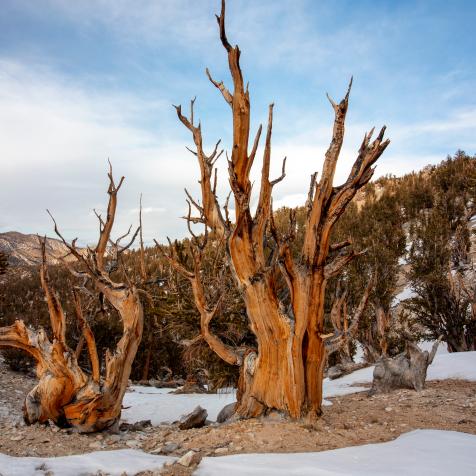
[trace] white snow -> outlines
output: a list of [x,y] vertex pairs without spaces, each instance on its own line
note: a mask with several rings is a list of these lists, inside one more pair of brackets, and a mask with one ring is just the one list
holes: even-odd
[[399,304],[400,302],[415,296],[414,292],[411,288],[409,284],[405,286],[403,290],[393,298],[392,305],[395,306]]
[[450,431],[430,430],[416,430],[403,435],[391,442],[358,446],[316,453],[256,454],[236,455],[213,458],[204,458],[194,474],[198,476],[220,476],[224,475],[257,476],[261,475],[286,476],[374,476],[378,475],[393,476],[416,476],[427,475],[438,476],[475,474],[476,435]]
[[350,394],[370,390],[357,384],[362,383],[371,383],[373,379],[373,374],[374,366],[358,370],[335,380],[330,380],[329,378],[325,378],[323,384],[323,397],[326,398]]
[[[425,350],[429,352],[430,352],[434,343],[434,341],[422,341],[418,343],[418,345],[421,350]],[[447,354],[448,352],[447,348],[447,344],[443,342],[440,342],[438,347],[436,356],[437,355],[443,354]]]
[[78,455],[48,458],[36,457],[16,457],[0,454],[0,475],[5,476],[37,476],[44,475],[49,471],[58,476],[73,476],[95,474],[100,471],[111,476],[119,476],[123,474],[136,474],[137,472],[162,468],[163,464],[168,461],[172,461],[176,459],[171,457],[153,455],[137,450],[128,449],[126,450],[101,451]]
[[236,401],[235,392],[212,394],[175,394],[171,393],[171,389],[161,389],[153,387],[137,386],[133,386],[130,391],[126,392],[123,403],[126,408],[122,413],[122,419],[128,423],[132,423],[143,420],[151,420],[152,425],[156,426],[163,422],[170,422],[177,421],[183,415],[191,412],[195,407],[199,405],[208,411],[208,419],[212,421],[216,420],[218,414],[223,407],[228,404]]
[[456,379],[460,379],[472,381],[476,381],[476,351],[470,352],[461,352],[436,354],[435,358],[432,364],[428,369],[427,379],[430,380]]

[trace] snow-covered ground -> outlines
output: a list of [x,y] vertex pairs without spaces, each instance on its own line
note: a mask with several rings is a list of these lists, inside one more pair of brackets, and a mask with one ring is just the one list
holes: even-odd
[[395,440],[386,443],[372,444],[314,453],[259,454],[234,455],[215,458],[204,458],[194,474],[198,476],[236,476],[262,476],[266,475],[281,476],[342,476],[346,475],[359,476],[383,475],[388,476],[416,476],[427,475],[438,476],[475,474],[476,435],[450,431],[430,430],[417,430],[402,435]]
[[235,392],[215,394],[175,394],[171,393],[171,389],[161,389],[153,387],[138,386],[134,386],[125,394],[123,405],[126,409],[122,413],[123,420],[130,423],[150,419],[153,425],[158,425],[162,422],[166,422],[170,423],[178,420],[182,415],[190,413],[198,404],[208,411],[208,420],[215,421],[220,410],[226,405],[235,401]]
[[[430,430],[417,430],[405,434],[390,442],[357,446],[315,453],[257,454],[236,455],[210,458],[204,458],[194,474],[198,476],[247,476],[264,475],[309,476],[369,476],[376,475],[395,476],[399,475],[414,476],[426,475],[441,476],[449,474],[462,475],[474,474],[474,455],[476,451],[476,436],[452,431]],[[160,469],[166,461],[171,461],[175,458],[153,455],[135,450],[117,450],[54,458],[24,457],[20,458],[0,454],[0,468],[2,476],[37,476],[47,474],[50,470],[54,475],[67,476],[75,476],[83,474],[95,474],[100,471],[112,476],[118,476],[125,473],[132,474],[142,471]]]
[[86,454],[51,458],[31,457],[16,457],[0,454],[0,476],[42,476],[49,473],[58,476],[72,476],[96,474],[100,471],[111,476],[119,476],[125,473],[133,475],[141,471],[160,469],[166,461],[175,461],[175,458],[164,456],[157,456],[136,450],[126,449],[127,450],[101,451]]
[[[476,451],[476,436],[457,432],[430,430],[419,430],[408,433],[389,443],[375,444],[316,453],[290,454],[257,454],[237,455],[203,459],[196,474],[203,476],[228,475],[324,475],[328,476],[359,475],[410,475],[474,474],[474,455]],[[54,458],[20,458],[0,454],[0,476],[35,476],[52,471],[55,475],[68,476],[83,474],[94,474],[100,470],[112,475],[119,475],[123,473],[134,474],[140,471],[156,469],[172,458],[157,456],[134,450],[117,450]],[[125,395],[123,418],[129,422],[151,419],[154,425],[164,421],[175,421],[199,405],[208,410],[210,419],[214,420],[222,407],[235,399],[234,393],[181,395],[171,394],[168,389],[135,386]],[[476,352],[447,353],[445,344],[441,344],[428,373],[428,380],[455,378],[476,381]],[[372,382],[373,367],[369,367],[332,381],[324,379],[324,398],[368,390],[355,384]],[[432,343],[421,343],[425,351],[431,348]]]

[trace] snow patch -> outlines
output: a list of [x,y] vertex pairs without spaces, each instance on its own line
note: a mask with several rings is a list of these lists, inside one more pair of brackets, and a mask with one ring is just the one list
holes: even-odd
[[365,445],[315,453],[257,454],[235,455],[202,459],[195,476],[232,476],[236,475],[245,476],[271,475],[276,476],[371,476],[375,475],[398,476],[403,474],[407,476],[418,476],[422,475],[443,476],[450,474],[474,474],[474,455],[476,451],[476,435],[450,431],[432,430],[416,430],[403,435],[392,442]]
[[0,453],[0,475],[5,476],[36,476],[43,475],[49,472],[56,475],[67,476],[73,476],[95,474],[100,471],[111,476],[119,476],[125,473],[132,474],[142,471],[160,469],[166,461],[174,461],[175,458],[164,456],[156,456],[140,451],[132,450],[99,451],[80,455],[47,458],[35,457],[15,457]]
[[190,413],[195,407],[199,405],[208,411],[208,419],[214,421],[216,420],[218,414],[225,405],[236,401],[236,397],[235,390],[229,393],[209,394],[175,394],[171,393],[171,389],[162,389],[153,387],[133,386],[130,391],[126,392],[123,402],[124,409],[122,413],[122,419],[128,423],[132,423],[143,420],[151,420],[152,425],[156,426],[163,422],[170,423],[179,420],[182,415]]

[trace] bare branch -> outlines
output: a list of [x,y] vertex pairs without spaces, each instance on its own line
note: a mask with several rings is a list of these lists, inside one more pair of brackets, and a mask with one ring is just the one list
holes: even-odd
[[231,106],[232,104],[232,100],[233,98],[231,94],[225,86],[223,82],[223,81],[218,82],[213,79],[210,73],[208,68],[206,68],[206,73],[208,78],[213,85],[218,89],[219,89],[223,96],[226,102]]
[[66,322],[64,313],[58,295],[51,287],[47,266],[46,251],[46,235],[43,240],[38,235],[38,239],[41,247],[42,263],[40,267],[40,281],[46,297],[48,306],[50,320],[53,333],[55,339],[64,345],[66,341],[65,337],[66,331]]
[[94,335],[91,330],[89,325],[85,319],[83,314],[80,297],[78,292],[73,287],[73,294],[75,306],[75,311],[78,322],[87,345],[89,355],[91,364],[92,374],[92,378],[94,382],[99,383],[100,375],[100,371],[99,360]]

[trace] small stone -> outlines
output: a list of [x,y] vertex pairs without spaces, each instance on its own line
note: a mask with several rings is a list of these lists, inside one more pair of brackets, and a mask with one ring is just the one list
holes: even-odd
[[102,443],[100,441],[96,441],[89,444],[89,448],[94,449],[101,449],[102,447]]
[[127,446],[131,448],[135,448],[139,447],[141,443],[139,441],[135,440],[128,440],[125,442],[126,446]]
[[9,439],[12,441],[19,441],[23,439],[24,437],[21,435],[16,435],[18,436],[14,436]]
[[119,435],[112,435],[108,437],[106,441],[107,441],[107,443],[111,445],[112,444],[119,442],[121,440],[121,436]]
[[385,407],[385,411],[388,412],[394,411],[393,410],[393,408],[391,407]]
[[224,447],[219,447],[221,448],[216,448],[214,452],[216,454],[223,454],[228,453],[228,448]]
[[178,450],[180,447],[180,445],[176,443],[172,442],[171,442],[167,444],[166,444],[161,448],[160,452],[164,454],[168,454]]
[[197,464],[199,463],[201,459],[200,455],[195,452],[192,450],[190,450],[181,457],[177,462],[179,464],[183,466],[188,467],[192,465],[193,464]]

